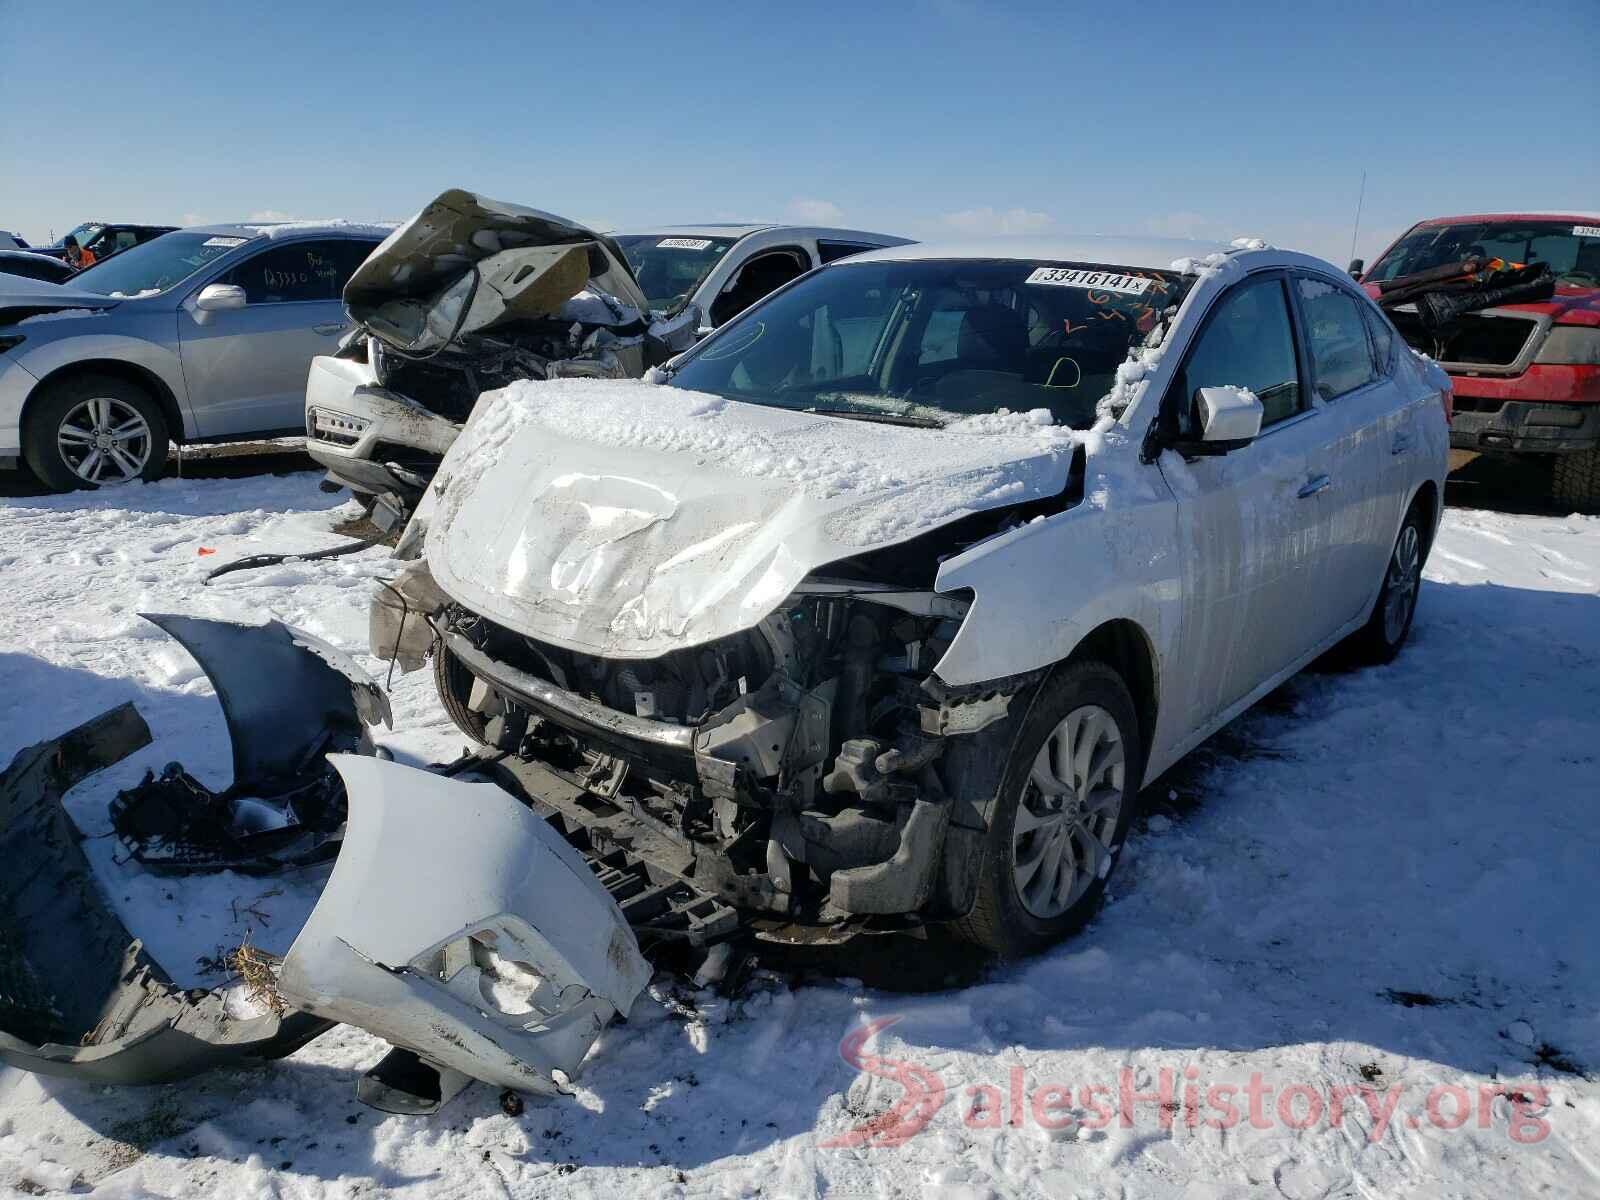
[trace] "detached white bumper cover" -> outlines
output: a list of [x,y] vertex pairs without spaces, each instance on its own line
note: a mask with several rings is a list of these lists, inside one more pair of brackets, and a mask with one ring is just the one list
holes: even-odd
[[349,791],[348,830],[334,871],[314,912],[285,957],[278,983],[284,997],[298,1009],[359,1026],[438,1065],[505,1088],[547,1093],[561,1090],[555,1071],[571,1077],[608,1020],[628,1010],[651,974],[621,913],[583,860],[546,822],[493,785],[462,782],[373,758],[330,754]]

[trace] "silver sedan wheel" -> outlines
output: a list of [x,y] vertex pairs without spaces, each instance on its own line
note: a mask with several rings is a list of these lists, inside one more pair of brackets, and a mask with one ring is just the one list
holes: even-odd
[[1420,583],[1420,536],[1415,525],[1408,523],[1403,529],[1397,542],[1389,567],[1384,612],[1384,634],[1386,641],[1392,644],[1398,641],[1404,632],[1415,604]]
[[130,404],[113,396],[84,400],[69,411],[58,428],[57,443],[62,460],[82,481],[101,486],[124,483],[140,477],[150,458],[153,440],[147,420]]
[[1038,752],[1018,804],[1012,837],[1012,867],[1017,896],[1030,914],[1044,920],[1060,916],[1078,902],[1096,879],[1105,877],[1111,868],[1112,843],[1124,801],[1126,758],[1121,736],[1112,714],[1095,704],[1074,709],[1052,731]]

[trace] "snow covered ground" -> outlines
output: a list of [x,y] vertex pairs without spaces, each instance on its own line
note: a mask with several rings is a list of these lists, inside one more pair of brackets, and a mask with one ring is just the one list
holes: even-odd
[[[1045,956],[930,995],[891,994],[842,979],[762,977],[732,1001],[663,977],[597,1046],[572,1098],[506,1116],[491,1088],[472,1087],[433,1119],[385,1117],[354,1102],[353,1078],[382,1053],[373,1038],[341,1027],[283,1062],[154,1089],[108,1091],[0,1069],[0,1194],[91,1190],[95,1196],[348,1197],[391,1191],[413,1196],[906,1197],[1477,1197],[1600,1195],[1600,825],[1600,520],[1450,511],[1435,549],[1411,646],[1388,669],[1304,674],[1152,787],[1109,905],[1085,934]],[[94,496],[0,499],[0,758],[129,698],[146,714],[156,743],[68,797],[115,905],[175,977],[212,986],[198,959],[242,938],[282,950],[319,879],[161,881],[113,861],[105,803],[147,769],[177,758],[216,788],[229,782],[221,712],[188,656],[134,614],[142,610],[290,621],[351,650],[363,650],[370,582],[392,571],[383,551],[257,571],[199,586],[204,571],[239,554],[329,546],[347,509],[306,474],[233,480],[171,481]],[[421,674],[395,680],[393,749],[404,762],[451,757],[460,745]],[[841,1058],[841,1038],[888,1019],[853,1059]],[[1126,1127],[1118,1111],[1124,1085],[1134,1095]]]

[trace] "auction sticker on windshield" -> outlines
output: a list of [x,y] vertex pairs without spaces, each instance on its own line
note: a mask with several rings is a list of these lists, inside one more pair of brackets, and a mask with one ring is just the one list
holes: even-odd
[[1025,280],[1025,284],[1060,286],[1137,295],[1144,293],[1150,287],[1152,280],[1146,277],[1092,269],[1048,267],[1037,267]]
[[1600,238],[1600,226],[1576,225],[1573,229],[1573,236],[1578,237],[1591,237]]
[[702,239],[671,237],[662,239],[656,243],[657,248],[692,250],[703,250],[709,248],[712,244],[711,239]]
[[219,247],[232,248],[243,244],[250,239],[237,237],[215,236],[205,240],[202,245],[208,247]]

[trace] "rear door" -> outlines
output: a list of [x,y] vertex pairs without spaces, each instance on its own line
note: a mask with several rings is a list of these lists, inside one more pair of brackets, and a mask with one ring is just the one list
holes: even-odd
[[341,237],[271,241],[210,282],[242,286],[247,301],[243,309],[203,313],[193,309],[192,298],[179,308],[179,330],[183,371],[200,436],[217,437],[303,428],[305,382],[312,357],[331,352],[349,326],[341,298],[344,283],[378,243]]
[[1390,460],[1398,433],[1399,399],[1391,370],[1380,371],[1365,311],[1369,302],[1335,279],[1297,272],[1294,286],[1316,406],[1325,414],[1327,437],[1314,453],[1311,469],[1320,489],[1310,500],[1322,510],[1320,523],[1327,540],[1312,551],[1320,562],[1316,579],[1304,597],[1307,612],[1314,615],[1322,640],[1361,614],[1373,596],[1388,557],[1388,543],[1398,525],[1400,498]]
[[1247,387],[1263,401],[1262,433],[1249,445],[1224,455],[1180,461],[1169,451],[1159,463],[1175,495],[1185,591],[1181,657],[1188,680],[1188,702],[1197,727],[1233,706],[1298,658],[1314,638],[1301,604],[1314,563],[1308,552],[1319,536],[1316,526],[1322,512],[1305,494],[1325,431],[1323,414],[1310,405],[1302,359],[1297,350],[1287,278],[1281,271],[1252,276],[1224,293],[1212,307],[1164,402],[1179,414],[1179,427],[1191,430],[1193,397],[1203,386]]

